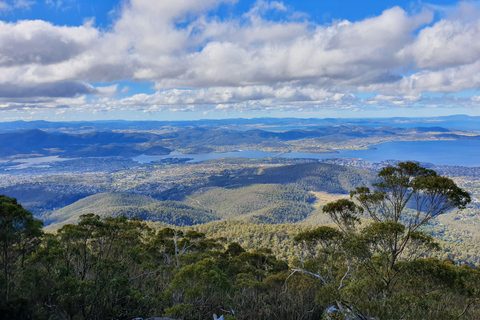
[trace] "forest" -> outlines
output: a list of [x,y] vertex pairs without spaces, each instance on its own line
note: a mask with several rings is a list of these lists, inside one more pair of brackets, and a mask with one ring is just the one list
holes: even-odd
[[[350,196],[327,203],[321,211],[330,218],[331,224],[313,227],[295,225],[295,229],[288,229],[286,224],[270,225],[278,231],[271,234],[271,239],[255,246],[233,240],[229,234],[210,236],[203,230],[222,223],[233,225],[247,238],[249,222],[221,221],[195,227],[162,226],[131,216],[102,217],[89,213],[83,214],[77,224],[66,223],[55,233],[43,232],[43,224],[13,198],[0,195],[0,318],[8,319],[128,319],[166,316],[173,319],[214,319],[214,314],[229,319],[480,319],[480,269],[467,264],[461,265],[449,257],[435,258],[432,254],[442,249],[442,245],[421,228],[454,208],[461,210],[471,202],[469,193],[457,186],[454,181],[411,161],[381,169],[373,186],[357,186],[350,192]],[[292,238],[288,256],[278,254],[276,247],[288,237]],[[272,189],[264,195],[265,199],[274,199],[282,189]],[[280,209],[267,215],[251,218],[264,219],[283,215]],[[300,191],[292,193],[291,202],[304,196]],[[295,212],[303,214],[300,206]]]

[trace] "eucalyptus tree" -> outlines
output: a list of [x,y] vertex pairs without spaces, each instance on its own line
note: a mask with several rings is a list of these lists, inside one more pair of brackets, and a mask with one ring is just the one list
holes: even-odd
[[34,250],[40,243],[40,238],[43,234],[42,229],[43,223],[39,220],[34,219],[33,214],[21,206],[16,199],[8,197],[4,195],[0,195],[0,264],[1,270],[0,277],[0,289],[2,292],[2,300],[5,304],[9,302],[11,292],[14,279],[18,275],[18,271],[24,267],[25,260],[28,254]]
[[[394,266],[399,259],[410,260],[416,256],[410,257],[406,254],[437,248],[432,237],[419,229],[433,219],[455,208],[462,209],[471,201],[469,193],[457,186],[452,179],[437,174],[434,170],[426,169],[413,162],[400,162],[396,167],[388,166],[382,169],[378,175],[378,182],[373,185],[373,189],[366,187],[360,187],[350,193],[352,198],[373,222],[361,230],[362,240],[370,250],[365,252],[369,254],[367,261],[372,261],[371,257],[377,257],[383,271],[381,275],[383,281],[387,288],[395,278],[398,270]],[[373,268],[375,272],[380,275],[377,268]]]
[[[353,312],[352,304],[341,303],[340,299],[348,297],[358,301],[360,291],[365,296],[371,294],[374,301],[388,301],[396,289],[397,281],[405,281],[404,272],[405,262],[413,261],[429,250],[439,248],[433,238],[421,230],[429,221],[455,208],[462,209],[471,201],[469,193],[457,186],[453,180],[439,175],[433,170],[426,169],[413,162],[402,162],[395,166],[387,166],[380,171],[376,182],[370,187],[359,187],[350,193],[351,198],[338,200],[323,207],[323,212],[329,215],[338,228],[323,226],[311,231],[301,233],[295,239],[306,254],[299,258],[296,266],[292,269],[292,273],[299,272],[310,274],[320,280],[324,285],[321,295],[328,296],[342,306],[344,313]],[[368,224],[362,228],[361,221],[369,220]],[[373,297],[374,292],[378,292],[378,296]],[[314,259],[305,259],[309,256]]]

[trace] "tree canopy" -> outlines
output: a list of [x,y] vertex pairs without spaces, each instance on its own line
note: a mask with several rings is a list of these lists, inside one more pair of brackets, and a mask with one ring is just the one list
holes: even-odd
[[[382,169],[372,190],[362,186],[353,191],[350,199],[341,199],[323,206],[323,211],[336,225],[301,230],[298,225],[263,225],[251,231],[243,221],[232,224],[245,239],[265,227],[278,231],[262,242],[266,245],[246,248],[247,241],[233,241],[224,223],[220,226],[223,236],[213,237],[205,230],[173,226],[156,230],[140,218],[102,217],[92,214],[81,215],[78,225],[66,224],[55,234],[42,234],[42,223],[13,199],[0,195],[0,262],[2,268],[0,282],[0,319],[126,319],[164,316],[187,320],[212,319],[214,314],[223,315],[225,320],[268,319],[300,320],[327,319],[428,319],[443,320],[480,318],[480,269],[469,266],[458,266],[450,259],[441,260],[429,257],[428,253],[439,248],[434,238],[421,229],[431,220],[453,208],[463,208],[470,200],[470,196],[452,181],[414,163],[407,162]],[[292,261],[283,260],[273,254],[276,246],[285,241],[289,226],[296,234],[290,249],[296,255]]]
[[[351,303],[335,309],[346,315],[352,312],[352,307],[357,308],[366,302],[353,301],[350,291],[361,283],[361,279],[369,279],[370,284],[363,282],[365,288],[374,286],[375,295],[369,295],[372,300],[379,303],[363,307],[386,311],[392,305],[401,306],[394,301],[387,305],[388,299],[401,299],[396,295],[405,288],[406,274],[411,275],[412,266],[425,266],[418,259],[425,256],[426,252],[440,248],[432,237],[420,229],[430,221],[454,208],[463,209],[471,200],[469,193],[457,186],[451,179],[438,175],[435,171],[424,168],[413,162],[402,162],[395,167],[387,166],[379,172],[377,182],[373,184],[373,189],[366,187],[358,187],[350,193],[351,199],[341,199],[323,206],[323,212],[329,215],[340,231],[330,227],[320,227],[315,230],[301,233],[294,239],[304,247],[304,254],[292,270],[312,275],[322,281],[325,285],[336,289],[332,296],[338,305],[338,298],[342,297]],[[391,318],[396,311],[392,309],[379,318]],[[436,263],[438,268],[443,268],[442,262],[429,260],[430,265]],[[366,226],[360,228],[360,221],[370,218]],[[373,312],[377,317],[379,313]]]

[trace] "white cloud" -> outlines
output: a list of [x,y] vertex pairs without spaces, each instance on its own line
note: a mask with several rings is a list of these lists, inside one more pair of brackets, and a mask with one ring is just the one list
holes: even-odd
[[46,0],[45,3],[51,7],[53,7],[56,9],[62,8],[63,10],[71,8],[71,5],[77,0],[55,0],[57,1],[51,0]]
[[36,4],[36,1],[20,0],[11,0],[9,1],[0,1],[0,11],[9,11],[15,9],[17,9],[30,10],[33,5]]
[[321,103],[332,102],[340,99],[345,94],[337,94],[320,89],[304,87],[304,88],[285,86],[276,88],[269,86],[249,86],[245,87],[217,87],[205,89],[191,89],[185,90],[174,89],[159,91],[152,95],[138,94],[125,99],[120,100],[120,103],[126,105],[135,105],[139,106],[152,104],[161,105],[185,105],[190,104],[201,105],[199,104],[207,105],[228,104],[239,103],[245,101],[264,101],[272,100],[284,102],[296,102]]
[[254,23],[241,26],[232,22],[207,24],[204,28],[210,36],[218,34],[211,30],[228,30],[215,41],[208,42],[200,51],[187,54],[178,60],[176,70],[171,75],[162,73],[155,79],[155,69],[150,70],[149,77],[157,80],[157,88],[186,86],[193,87],[203,87],[225,85],[279,84],[288,81],[304,81],[326,87],[373,82],[383,79],[390,69],[401,65],[395,54],[412,37],[412,33],[420,24],[429,22],[432,17],[427,11],[410,18],[401,8],[394,8],[384,12],[381,16],[354,23],[343,21],[326,27],[315,25],[313,29],[311,24],[295,22],[274,23],[257,19]]
[[[245,15],[220,19],[208,14],[221,4],[234,5],[235,0],[165,0],[161,1],[133,0],[124,3],[115,22],[106,30],[97,30],[92,19],[78,27],[57,26],[45,21],[0,22],[0,97],[7,105],[10,97],[12,105],[21,105],[18,99],[24,96],[38,108],[42,106],[66,105],[64,99],[69,98],[73,108],[80,108],[78,97],[89,95],[105,97],[84,100],[84,107],[106,110],[129,108],[144,110],[208,108],[261,110],[269,109],[350,108],[356,104],[367,107],[384,106],[413,106],[423,103],[422,92],[454,92],[480,87],[480,45],[477,39],[480,32],[480,11],[474,4],[462,3],[453,8],[441,8],[445,17],[433,23],[433,8],[412,15],[399,7],[390,8],[380,15],[354,22],[343,20],[323,25],[307,20],[305,16],[277,1],[257,1]],[[152,95],[138,94],[119,100],[112,96],[119,90],[116,85],[98,88],[87,83],[113,82],[132,80],[154,82],[158,92]],[[369,99],[356,99],[351,93],[376,92],[376,97]],[[273,21],[265,17],[272,11],[284,18]],[[12,5],[29,6],[34,2],[18,0]],[[13,7],[5,2],[0,2],[0,10],[8,10],[1,6]],[[434,105],[442,105],[441,101],[435,101]]]
[[10,23],[0,22],[0,67],[5,67],[29,65],[33,67],[39,67],[72,60],[77,56],[95,46],[99,38],[99,32],[95,28],[87,26],[71,27],[59,27],[47,22],[39,20],[25,20],[14,23]]
[[30,10],[32,5],[33,5],[37,2],[34,1],[22,0],[14,0],[13,8],[18,8],[23,9]]
[[455,10],[456,14],[449,19],[445,19],[438,22],[421,30],[415,40],[397,54],[406,59],[414,62],[418,68],[425,69],[436,69],[473,63],[480,59],[480,45],[478,38],[480,31],[480,11],[473,3],[460,3],[458,10]]

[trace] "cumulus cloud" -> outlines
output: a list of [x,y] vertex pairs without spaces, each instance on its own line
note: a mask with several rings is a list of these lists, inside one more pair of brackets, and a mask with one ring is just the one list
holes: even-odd
[[189,105],[187,104],[202,105],[231,104],[247,101],[262,101],[273,100],[284,103],[291,102],[325,103],[337,100],[344,95],[339,95],[322,89],[302,87],[304,88],[285,86],[281,87],[261,86],[250,86],[246,87],[219,87],[204,89],[189,89],[185,90],[173,89],[160,91],[152,95],[138,94],[120,101],[125,105],[135,105],[139,106],[144,105]]
[[[244,15],[220,18],[210,14],[221,4],[233,6],[236,0],[167,0],[161,1],[131,0],[124,3],[112,25],[104,30],[96,29],[92,19],[78,27],[57,26],[45,21],[0,22],[0,100],[12,107],[20,98],[30,99],[35,108],[71,105],[71,108],[98,108],[104,110],[123,108],[146,110],[207,108],[260,110],[265,109],[350,108],[354,106],[418,106],[427,101],[421,95],[425,92],[455,92],[480,87],[480,45],[476,38],[480,32],[480,9],[473,3],[459,3],[455,8],[437,8],[430,6],[412,14],[399,7],[387,8],[382,14],[359,21],[340,20],[320,25],[281,2],[259,0]],[[100,88],[88,83],[120,82],[125,80],[154,82],[157,92],[151,95],[138,94],[122,99],[115,98],[116,85]],[[0,1],[0,10],[33,3],[23,0],[10,3]],[[372,99],[357,99],[354,93],[376,93]],[[434,22],[434,11],[442,11],[442,18]],[[271,11],[282,18],[274,20],[267,18]],[[441,101],[427,102],[432,105],[441,105]],[[472,99],[460,103],[477,103]]]
[[[398,79],[399,75],[392,74],[391,69],[401,65],[401,61],[394,54],[412,38],[412,31],[432,19],[431,13],[426,12],[410,17],[401,9],[396,7],[386,11],[378,17],[355,23],[341,21],[326,27],[303,22],[292,22],[274,23],[261,19],[256,19],[249,24],[241,25],[237,22],[213,23],[205,24],[203,28],[207,34],[220,36],[218,41],[211,41],[204,45],[200,51],[191,53],[179,58],[175,66],[175,72],[168,74],[163,66],[157,74],[155,68],[150,69],[149,77],[157,82],[156,88],[175,87],[196,87],[268,84],[274,85],[288,81],[298,81],[302,83],[314,83],[322,87],[353,85],[387,80]],[[220,34],[215,30],[227,30]]]
[[10,23],[0,22],[0,67],[4,67],[26,65],[32,65],[36,66],[49,65],[60,62],[72,60],[81,53],[94,46],[99,37],[99,31],[90,26],[68,27],[59,27],[47,22],[39,20],[29,21],[28,20],[15,23]]
[[0,84],[0,98],[14,98],[47,97],[72,97],[84,94],[93,94],[97,91],[95,88],[88,84],[77,82],[63,82],[59,83],[43,83],[30,86],[19,85],[8,83]]
[[480,45],[478,41],[478,36],[480,33],[480,10],[473,3],[460,3],[459,6],[451,17],[438,22],[421,30],[415,40],[405,48],[398,53],[399,56],[415,63],[418,68],[425,69],[440,69],[451,66],[455,66],[473,63],[480,59]]

